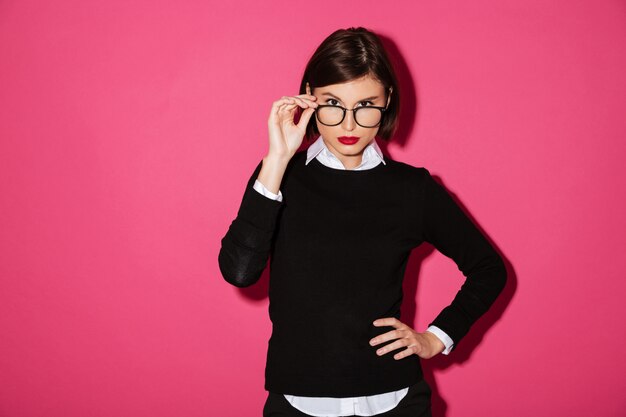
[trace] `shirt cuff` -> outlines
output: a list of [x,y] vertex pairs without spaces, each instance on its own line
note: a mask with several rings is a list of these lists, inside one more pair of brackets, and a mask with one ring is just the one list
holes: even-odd
[[431,325],[427,329],[426,331],[430,332],[440,339],[445,346],[445,349],[441,353],[445,355],[448,355],[452,349],[454,345],[453,341],[444,331],[439,328],[435,326]]
[[282,194],[280,190],[279,189],[278,194],[276,194],[270,191],[257,179],[256,178],[253,188],[260,193],[265,196],[273,200],[277,200],[282,202],[283,198]]

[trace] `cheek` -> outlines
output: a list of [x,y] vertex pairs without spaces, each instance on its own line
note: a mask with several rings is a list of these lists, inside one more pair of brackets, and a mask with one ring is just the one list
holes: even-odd
[[361,133],[361,137],[366,138],[368,139],[368,143],[369,142],[376,136],[379,129],[377,128],[371,128],[369,129],[363,128],[360,133]]
[[338,126],[326,126],[316,121],[317,128],[320,133],[323,137],[329,138],[334,136],[338,136],[337,131]]

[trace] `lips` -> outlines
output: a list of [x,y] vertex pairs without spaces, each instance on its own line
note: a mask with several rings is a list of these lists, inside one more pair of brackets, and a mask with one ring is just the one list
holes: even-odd
[[359,137],[351,136],[340,136],[342,137],[338,137],[338,141],[343,144],[350,145],[357,143],[359,139]]

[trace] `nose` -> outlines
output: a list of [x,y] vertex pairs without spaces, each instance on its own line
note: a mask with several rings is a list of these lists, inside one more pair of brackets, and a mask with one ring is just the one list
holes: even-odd
[[354,111],[346,111],[346,115],[342,123],[342,128],[347,131],[351,131],[355,129],[356,125],[356,123],[354,117]]

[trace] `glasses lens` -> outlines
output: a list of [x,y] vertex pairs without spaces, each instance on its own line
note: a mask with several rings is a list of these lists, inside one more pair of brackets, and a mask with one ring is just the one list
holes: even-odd
[[339,124],[342,119],[343,115],[343,110],[339,107],[330,106],[332,107],[321,107],[317,109],[317,115],[318,119],[322,124],[329,125],[334,125]]
[[373,127],[377,125],[380,121],[382,116],[382,112],[378,109],[374,108],[362,107],[356,108],[355,114],[356,122],[360,125],[364,127]]

